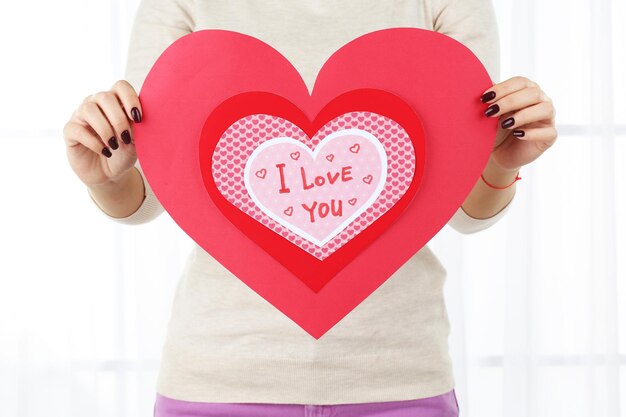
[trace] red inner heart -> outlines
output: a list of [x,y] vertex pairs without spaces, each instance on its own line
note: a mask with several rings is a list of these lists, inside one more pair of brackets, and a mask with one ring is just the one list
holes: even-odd
[[[203,126],[199,143],[200,168],[206,189],[220,211],[238,228],[248,236],[253,236],[256,243],[296,276],[315,293],[319,292],[332,278],[368,245],[374,241],[405,209],[417,192],[423,175],[425,159],[425,142],[422,124],[416,112],[400,98],[388,92],[375,89],[358,89],[341,94],[324,106],[314,120],[310,121],[300,109],[288,100],[278,95],[265,92],[247,92],[236,95],[222,102],[208,117]],[[236,121],[250,114],[264,113],[283,118],[295,124],[311,137],[327,122],[340,115],[352,111],[371,111],[391,118],[403,127],[411,139],[415,150],[416,160],[415,173],[411,184],[403,197],[390,209],[367,228],[336,251],[323,260],[318,259],[241,211],[227,200],[219,191],[213,178],[211,164],[213,152],[225,130]]]

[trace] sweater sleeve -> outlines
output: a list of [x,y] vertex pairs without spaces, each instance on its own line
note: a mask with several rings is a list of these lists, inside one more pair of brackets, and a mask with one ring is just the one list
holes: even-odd
[[459,207],[447,224],[459,232],[465,234],[471,234],[486,229],[499,221],[509,210],[516,195],[514,195],[513,199],[503,208],[496,214],[488,218],[480,219],[472,217],[464,211],[462,207]]
[[[433,0],[433,30],[451,37],[465,45],[475,54],[485,67],[494,83],[498,83],[500,75],[500,49],[498,28],[494,8],[491,0]],[[500,220],[508,212],[515,197],[499,212],[487,219],[479,219],[469,216],[460,206],[447,224],[459,232],[465,234],[474,233],[486,229]]]
[[[195,27],[195,22],[193,18],[193,0],[141,0],[136,12],[130,36],[125,73],[124,77],[134,88],[139,93],[146,77],[151,68],[163,51],[177,39],[193,31]],[[135,225],[149,222],[159,216],[164,210],[145,178],[138,160],[135,165],[141,175],[144,185],[145,194],[141,205],[135,212],[126,217],[120,218],[110,216],[101,209],[90,194],[91,200],[104,216],[118,223]]]

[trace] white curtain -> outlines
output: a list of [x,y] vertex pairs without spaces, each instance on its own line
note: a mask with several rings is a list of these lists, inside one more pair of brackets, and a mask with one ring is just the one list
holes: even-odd
[[[515,204],[501,222],[475,235],[461,235],[447,226],[429,243],[449,272],[445,295],[452,328],[450,337],[461,415],[468,417],[589,417],[626,416],[626,115],[626,2],[622,0],[493,0],[499,20],[502,51],[502,80],[519,73],[537,81],[555,102],[560,138],[552,149],[520,173]],[[0,415],[21,417],[118,416],[152,415],[155,380],[173,292],[192,242],[166,214],[142,227],[113,224],[98,213],[67,163],[61,129],[73,110],[88,93],[108,89],[123,73],[127,43],[137,1],[65,0],[61,2],[13,2],[2,5],[0,16],[1,51],[0,150],[1,206],[0,237]]]
[[626,183],[626,29],[626,4],[623,0],[521,1],[495,0],[502,45],[502,80],[519,73],[537,81],[554,100],[560,137],[554,147],[521,171],[522,180],[517,183],[516,203],[503,221],[479,234],[463,236],[448,231],[435,237],[432,247],[448,267],[447,302],[452,327],[450,339],[462,415],[474,417],[626,416]]

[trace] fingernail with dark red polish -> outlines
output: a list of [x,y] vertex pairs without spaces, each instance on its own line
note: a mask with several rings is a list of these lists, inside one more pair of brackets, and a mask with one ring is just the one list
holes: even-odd
[[108,158],[109,158],[113,155],[108,147],[104,147],[102,150],[102,154]]
[[493,91],[489,91],[487,92],[481,96],[481,101],[484,103],[494,99],[496,95],[497,94]]
[[518,137],[524,137],[525,133],[525,131],[521,130],[515,130],[512,132],[513,136]]
[[513,117],[510,117],[508,118],[502,122],[501,126],[506,129],[514,125],[515,121]]
[[122,132],[121,137],[123,141],[126,144],[128,144],[132,141],[131,140],[130,134],[128,130],[126,130]]
[[142,118],[141,119],[141,114],[138,109],[137,107],[133,107],[131,111],[131,114],[134,121],[138,123],[141,122]]
[[491,116],[499,112],[500,108],[499,108],[498,104],[494,104],[490,106],[485,110],[485,115],[487,116]]
[[119,145],[116,138],[115,137],[111,137],[108,141],[109,144],[112,149],[114,150],[118,149]]

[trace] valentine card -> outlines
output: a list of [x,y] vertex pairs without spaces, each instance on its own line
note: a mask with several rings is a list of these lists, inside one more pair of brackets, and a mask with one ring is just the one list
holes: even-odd
[[320,71],[311,94],[295,67],[273,47],[252,36],[225,30],[200,30],[178,39],[161,54],[147,76],[140,93],[144,119],[134,127],[135,145],[145,176],[163,207],[186,233],[233,274],[317,339],[373,292],[445,225],[469,192],[486,163],[495,138],[496,124],[482,116],[478,95],[492,84],[485,69],[467,47],[444,35],[416,28],[394,28],[368,33],[344,45],[330,57]]

